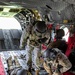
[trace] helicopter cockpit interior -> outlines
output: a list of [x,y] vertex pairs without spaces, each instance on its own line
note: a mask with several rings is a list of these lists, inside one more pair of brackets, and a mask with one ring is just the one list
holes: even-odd
[[[50,30],[51,28],[50,35],[50,41],[53,41],[55,37],[55,31],[59,29],[63,29],[65,34],[62,39],[64,39],[67,43],[68,41],[68,39],[70,35],[69,28],[75,25],[75,0],[4,0],[0,1],[0,75],[31,75],[35,75],[34,71],[32,74],[27,74],[26,70],[25,69],[29,68],[28,67],[26,63],[27,62],[26,59],[27,59],[26,57],[26,53],[25,48],[20,49],[20,44],[23,33],[25,29],[27,29],[28,26],[32,24],[36,21],[45,21],[47,26],[48,26]],[[45,70],[41,70],[39,73],[39,75],[48,75],[46,71]],[[13,29],[5,28],[8,27],[8,24],[13,24],[9,26],[13,27],[11,28]],[[14,21],[11,20],[14,20],[19,24],[13,23]],[[21,71],[25,72],[22,74],[20,73]],[[1,26],[2,24],[3,28],[2,30]],[[18,30],[18,26],[21,27]],[[17,70],[21,69],[20,70],[20,72]],[[8,20],[8,21],[6,20],[7,18]],[[12,62],[13,64],[13,65],[11,64]],[[12,19],[10,20],[8,19]],[[7,23],[7,27],[6,25]],[[14,28],[15,26],[15,30]]]

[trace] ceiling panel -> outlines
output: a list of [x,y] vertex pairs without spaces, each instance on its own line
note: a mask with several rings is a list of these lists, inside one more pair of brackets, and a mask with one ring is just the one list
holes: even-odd
[[75,0],[66,0],[64,1],[70,4],[75,4]]
[[64,19],[68,19],[69,20],[74,18],[75,17],[73,9],[71,5],[69,6],[63,10],[61,12],[61,17]]
[[26,8],[31,8],[44,7],[46,8],[46,5],[50,5],[49,6],[53,8],[51,9],[58,11],[58,10],[62,10],[69,5],[68,4],[68,3],[60,1],[56,2],[50,1],[52,0],[4,0],[1,2],[3,2],[8,5],[20,5]]
[[61,16],[59,15],[57,11],[55,11],[51,12],[51,14],[52,20],[58,22],[62,20]]
[[[57,12],[60,12],[61,11],[63,13],[67,16],[65,16],[66,18],[72,18],[73,15],[72,15],[73,13],[71,13],[71,11],[69,12],[70,9],[69,9],[69,7],[68,7],[70,4],[75,4],[75,0],[2,0],[2,1],[0,1],[0,5],[5,5],[5,6],[17,6],[17,9],[18,7],[31,8],[32,9],[32,8],[35,8],[38,9],[43,12],[43,15],[45,13],[46,14],[46,13],[52,12],[53,14],[54,15],[57,16],[58,20],[61,19],[59,14]],[[52,10],[48,8],[46,5],[48,5],[49,7],[52,8]],[[62,17],[62,20],[64,17],[62,17],[63,15],[60,16]],[[75,10],[74,8],[73,9]],[[66,9],[67,8],[67,10]],[[73,11],[73,10],[72,10]],[[58,16],[57,15],[58,15]],[[55,18],[54,19],[55,19]]]

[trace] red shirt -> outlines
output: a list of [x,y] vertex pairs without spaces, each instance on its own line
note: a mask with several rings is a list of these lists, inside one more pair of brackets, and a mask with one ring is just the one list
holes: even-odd
[[[72,48],[73,48],[75,43],[74,44],[75,40],[75,34],[71,37],[69,37],[68,42],[68,47],[65,54],[67,55],[65,56],[69,56],[70,52],[71,54]],[[75,75],[75,74],[71,73],[69,71],[64,73],[62,74],[64,75]]]
[[75,41],[75,34],[71,37],[69,37],[68,42],[68,47],[65,54],[67,55],[65,56],[69,56],[69,54],[70,54],[73,47],[74,47]]

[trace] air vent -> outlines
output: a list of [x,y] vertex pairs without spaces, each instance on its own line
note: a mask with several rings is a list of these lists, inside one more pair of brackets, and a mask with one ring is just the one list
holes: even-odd
[[21,10],[19,9],[10,9],[9,12],[19,12]]

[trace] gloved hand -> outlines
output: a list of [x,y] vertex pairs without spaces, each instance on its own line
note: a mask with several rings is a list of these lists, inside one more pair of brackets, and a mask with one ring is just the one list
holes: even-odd
[[44,44],[47,40],[47,38],[46,37],[42,38],[37,40],[37,41],[42,44],[43,42]]

